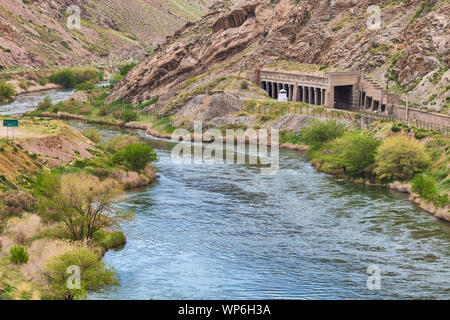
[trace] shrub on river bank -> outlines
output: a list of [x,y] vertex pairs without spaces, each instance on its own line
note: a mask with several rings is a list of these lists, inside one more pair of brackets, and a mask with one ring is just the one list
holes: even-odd
[[[118,284],[113,271],[107,268],[99,255],[87,249],[79,248],[55,257],[47,264],[45,275],[49,282],[45,298],[50,299],[58,299],[69,300],[82,299],[86,298],[88,290],[96,291],[108,286]],[[75,281],[70,282],[72,278],[68,277],[72,275],[80,275],[80,281],[78,286]],[[68,281],[74,286],[71,288],[67,285]],[[74,265],[78,268],[73,268]]]
[[121,164],[125,165],[127,169],[139,173],[150,163],[157,161],[158,157],[156,153],[152,147],[146,145],[145,143],[140,142],[132,145],[129,145],[122,149],[115,152],[112,158],[113,162],[117,164]]
[[114,220],[114,216],[111,205],[114,198],[117,194],[117,184],[115,180],[109,179],[102,181],[96,177],[85,173],[69,173],[61,176],[58,183],[57,192],[46,197],[40,197],[41,211],[41,215],[51,221],[62,221],[67,228],[70,236],[73,240],[91,239],[94,233],[102,228],[110,226]]
[[14,97],[15,93],[14,87],[10,84],[3,81],[1,82],[0,83],[0,103],[2,103],[5,101],[7,101]]
[[431,165],[431,159],[427,153],[424,145],[415,141],[404,135],[399,135],[387,138],[377,150],[375,172],[380,180],[390,181],[395,180],[399,180],[403,181],[413,178],[415,174],[421,172]]
[[102,75],[95,68],[89,67],[78,68],[74,67],[74,68],[65,69],[50,76],[50,82],[58,84],[67,89],[74,88],[77,86],[79,86],[84,83],[89,83],[93,84],[98,82],[102,79]]
[[378,140],[361,132],[349,132],[344,135],[330,142],[324,146],[325,153],[322,149],[322,155],[318,156],[319,159],[323,159],[329,162],[334,166],[342,168],[344,174],[348,175],[353,178],[358,178],[362,177],[364,179],[372,175],[373,170],[372,166],[375,162],[376,150],[380,143]]
[[322,121],[318,120],[311,120],[308,126],[305,127],[300,130],[299,134],[301,138],[301,141],[312,147],[314,149],[319,149],[323,144],[327,142],[335,139],[343,135],[346,129],[346,125],[342,123],[335,120]]
[[[392,130],[392,124],[381,123],[374,123],[369,127],[363,130],[349,131],[344,133],[346,129],[336,123],[314,120],[299,132],[281,132],[280,137],[282,142],[298,143],[303,142],[312,147],[309,152],[314,166],[321,171],[355,179],[369,180],[374,183],[387,183],[397,180],[406,182],[411,181],[414,191],[426,201],[431,202],[437,207],[445,207],[449,205],[450,167],[449,160],[450,142],[447,136],[434,132],[427,132],[427,138],[417,140],[415,136],[416,130]],[[420,174],[428,169],[429,171],[427,175]],[[404,127],[400,124],[399,129]]]

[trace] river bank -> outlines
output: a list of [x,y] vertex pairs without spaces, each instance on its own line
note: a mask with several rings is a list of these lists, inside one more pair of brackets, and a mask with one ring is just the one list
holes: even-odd
[[[116,288],[88,294],[88,299],[220,299],[393,299],[427,299],[445,296],[448,254],[447,245],[450,238],[449,224],[427,215],[409,200],[406,195],[389,189],[356,184],[316,171],[305,154],[284,149],[280,150],[280,170],[276,176],[261,176],[258,167],[243,165],[175,165],[171,159],[171,151],[177,143],[149,135],[143,130],[137,130],[137,134],[161,156],[158,165],[160,177],[154,187],[125,194],[118,205],[123,210],[135,210],[135,220],[121,223],[121,228],[127,236],[127,243],[122,250],[106,252],[104,261],[114,267],[119,275],[121,284]],[[95,128],[108,140],[129,131],[117,126],[106,126],[77,121],[68,121],[76,129]],[[373,263],[382,269],[382,291],[367,291],[367,267]]]
[[[438,297],[442,282],[437,278],[421,277],[421,268],[427,268],[427,256],[422,264],[417,262],[417,254],[432,252],[438,261],[446,259],[442,250],[449,241],[445,237],[446,225],[430,219],[403,197],[384,188],[362,187],[318,173],[310,164],[310,160],[302,153],[287,151],[281,153],[283,167],[281,173],[272,179],[261,178],[251,167],[234,168],[234,166],[217,167],[208,170],[173,166],[170,160],[169,140],[148,140],[146,132],[149,128],[141,123],[124,124],[119,121],[96,121],[119,128],[138,129],[149,144],[155,147],[161,156],[160,169],[161,177],[153,188],[126,193],[120,199],[119,207],[124,211],[132,210],[136,212],[135,221],[121,222],[121,228],[127,239],[125,247],[118,251],[105,251],[103,261],[114,266],[121,281],[117,290],[105,290],[101,293],[89,293],[89,299],[208,298],[299,298],[314,297],[321,298],[401,297],[405,298]],[[383,295],[365,291],[365,271],[355,273],[355,256],[365,256],[361,269],[372,263],[377,263],[388,274],[387,278],[403,277],[397,271],[405,261],[411,260],[417,268],[407,279],[408,289],[412,282],[423,284],[421,292],[406,293],[399,287],[391,287],[388,279]],[[329,240],[322,242],[320,237],[311,240],[311,234],[327,234],[337,242],[331,249]],[[303,261],[302,268],[305,279],[292,272],[299,261]],[[420,247],[418,233],[424,233],[429,248]],[[230,224],[240,228],[236,233],[219,230]],[[171,138],[167,132],[160,132],[150,128],[149,132],[164,138]],[[394,244],[407,247],[410,251],[391,252]],[[90,127],[86,121],[76,126],[81,130]],[[276,278],[270,276],[283,270],[283,264],[288,268]],[[336,270],[343,274],[336,285]],[[432,269],[446,270],[444,266],[432,265]],[[355,239],[355,228],[364,227]],[[387,257],[386,263],[378,257],[377,252]],[[320,261],[308,259],[320,253]],[[324,217],[328,221],[326,229],[322,230]],[[384,244],[382,238],[387,236],[393,238]],[[264,236],[260,238],[257,232],[262,228]],[[310,270],[324,270],[319,275]],[[264,243],[264,248],[259,249],[257,243]],[[355,279],[349,287],[348,278]],[[316,244],[310,255],[311,243]],[[225,265],[229,272],[217,265]],[[331,250],[334,256],[325,256]],[[408,256],[407,252],[414,252],[414,256]],[[331,189],[325,192],[324,184]],[[191,244],[186,248],[186,238]],[[279,194],[272,194],[274,190],[279,190]],[[205,238],[210,245],[204,246]],[[409,235],[415,227],[414,236]],[[107,136],[112,130],[105,130]],[[262,260],[254,261],[260,255]],[[193,261],[198,267],[192,268]]]
[[[65,299],[82,298],[84,290],[98,290],[97,285],[107,278],[106,286],[115,282],[113,275],[103,263],[101,258],[109,250],[122,247],[126,242],[126,237],[114,224],[121,219],[128,219],[129,213],[106,214],[104,210],[112,210],[112,204],[121,195],[134,189],[148,186],[156,181],[156,170],[149,164],[139,173],[127,168],[122,159],[112,160],[113,153],[120,150],[120,146],[134,144],[117,140],[114,146],[105,146],[110,152],[88,138],[90,131],[81,133],[59,120],[19,118],[20,134],[15,141],[0,138],[0,298],[13,299]],[[98,259],[99,264],[90,276],[99,277],[94,286],[95,279],[74,296],[65,290],[58,291],[59,280],[49,280],[56,271],[51,265],[59,260],[69,262],[74,257],[81,259]],[[95,208],[96,216],[90,217],[88,226],[78,226],[77,222],[83,224],[85,220],[81,217],[69,216],[77,212],[70,208],[70,202],[89,217],[89,206]],[[13,260],[13,251],[19,248],[26,253],[20,261]],[[91,230],[88,237],[84,237],[83,230]],[[3,289],[12,287],[16,289],[7,291]]]
[[[382,187],[408,194],[411,201],[413,202],[426,212],[439,219],[450,222],[449,206],[442,208],[437,207],[428,201],[423,199],[412,191],[411,184],[398,181],[387,183],[371,182],[366,180],[352,179],[346,176],[339,176],[342,178],[348,179],[356,183],[360,183],[372,186]],[[171,140],[173,135],[159,131],[151,126],[151,124],[137,123],[133,122],[129,123],[115,121],[101,120],[93,120],[81,115],[76,115],[60,112],[57,114],[45,113],[44,111],[43,116],[61,119],[69,119],[82,121],[99,124],[118,126],[123,128],[144,130],[149,134],[156,137]],[[308,151],[309,146],[290,143],[280,144],[280,148],[304,152]],[[336,174],[333,172],[326,170],[321,170],[312,160],[311,163],[317,170],[330,174]],[[202,142],[211,142],[210,138],[205,140],[202,136]],[[225,141],[226,141],[226,138],[221,138]],[[248,137],[245,142],[248,143]],[[268,141],[268,145],[270,145],[270,141]]]

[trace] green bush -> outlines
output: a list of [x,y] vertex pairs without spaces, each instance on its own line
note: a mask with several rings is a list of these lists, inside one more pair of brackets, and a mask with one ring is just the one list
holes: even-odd
[[157,95],[156,97],[155,97],[148,101],[142,103],[136,108],[142,109],[148,106],[156,104],[158,102],[159,98]]
[[240,87],[242,90],[248,90],[249,86],[249,83],[248,82],[244,80],[244,81],[241,82]]
[[[86,249],[80,248],[65,253],[55,257],[46,265],[46,276],[49,281],[49,285],[44,298],[49,299],[62,299],[66,300],[85,299],[88,290],[97,291],[105,287],[118,284],[114,272],[106,267],[97,254]],[[67,283],[71,275],[68,271],[70,266],[76,266],[80,268],[80,284],[79,288],[69,289]]]
[[394,124],[391,129],[393,132],[397,132],[401,131],[402,128],[397,124]]
[[420,197],[428,201],[433,202],[435,206],[440,207],[446,207],[449,203],[448,195],[447,193],[440,195],[436,187],[437,183],[436,180],[432,176],[421,174],[420,175],[416,175],[412,181],[412,191],[420,195]]
[[358,178],[360,177],[365,178],[372,172],[369,168],[375,161],[376,150],[380,143],[377,139],[360,132],[350,132],[337,139],[332,141],[325,147],[327,155],[325,157],[336,166],[343,169],[344,173],[354,178]]
[[286,143],[297,144],[301,144],[301,137],[297,134],[290,132],[284,131],[280,131],[280,143],[282,144]]
[[123,109],[121,116],[122,121],[127,122],[137,121],[138,119],[138,114],[136,111],[128,109],[124,110]]
[[71,71],[72,70],[67,69],[50,76],[49,80],[53,83],[61,85],[64,88],[74,88],[76,84],[76,80]]
[[1,82],[0,83],[0,102],[10,99],[15,95],[15,91],[13,86],[10,84],[3,81]]
[[325,143],[332,140],[336,139],[344,134],[346,128],[345,124],[342,123],[335,120],[322,121],[314,119],[310,121],[309,125],[301,129],[299,133],[303,142],[310,146],[314,149],[318,149]]
[[450,200],[447,193],[442,194],[438,195],[437,195],[435,200],[434,201],[435,206],[443,208],[449,205],[450,204]]
[[29,256],[27,250],[22,246],[14,246],[10,248],[10,261],[15,264],[23,264],[28,262],[29,258]]
[[117,136],[108,141],[108,142],[104,143],[101,147],[108,152],[113,153],[114,153],[126,147],[126,146],[135,144],[139,142],[139,137],[135,135],[120,135],[122,136]]
[[122,66],[121,65],[120,71],[121,72],[119,72],[121,76],[126,76],[131,69],[135,66],[136,66],[136,62],[132,62],[127,64],[126,64]]
[[125,244],[126,242],[126,238],[123,232],[117,231],[109,232],[109,233],[102,230],[100,230],[95,232],[93,236],[93,240],[104,248],[106,249],[110,249],[117,248]]
[[123,76],[119,73],[121,72],[114,74],[110,80],[109,82],[110,82],[111,87],[113,87],[123,79]]
[[137,143],[135,144],[126,146],[126,147],[118,151],[113,155],[112,159],[114,163],[124,165],[128,169],[139,173],[150,163],[157,161],[158,157],[156,153],[152,147],[148,146],[144,143]]
[[416,131],[414,136],[415,138],[415,139],[419,140],[423,139],[427,137],[427,133],[423,130],[420,130]]
[[[94,68],[90,67],[86,67],[82,68],[71,68],[63,70],[54,74],[50,76],[50,82],[58,84],[66,88],[73,88],[87,82],[91,83],[95,83],[99,82],[101,78],[101,74]],[[84,86],[88,86],[86,83]]]
[[433,177],[427,175],[421,174],[417,174],[412,181],[412,191],[418,194],[424,199],[428,200],[432,200],[436,197],[438,193],[436,187],[436,182]]
[[407,180],[413,178],[415,174],[421,172],[430,166],[431,162],[431,158],[427,153],[424,145],[404,135],[399,135],[386,139],[378,148],[376,158],[376,167],[375,172],[380,180],[385,180],[387,181],[396,179],[401,180]]

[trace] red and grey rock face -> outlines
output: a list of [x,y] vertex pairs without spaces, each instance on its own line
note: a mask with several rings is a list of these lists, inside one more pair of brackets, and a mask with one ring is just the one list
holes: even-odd
[[[398,77],[399,83],[405,86],[426,75],[449,66],[449,40],[450,3],[446,1],[432,1],[412,0],[405,3],[401,1],[311,0],[284,0],[272,1],[242,0],[231,3],[227,1],[219,1],[206,16],[196,23],[188,25],[179,30],[163,44],[153,56],[147,58],[131,71],[125,79],[117,85],[108,100],[110,102],[120,98],[137,104],[159,95],[161,106],[175,97],[177,92],[186,85],[186,80],[195,76],[199,86],[214,78],[263,67],[277,60],[286,60],[361,71],[384,83],[387,70]],[[381,29],[370,30],[367,24],[370,14],[366,12],[370,4],[380,6]]]
[[[145,49],[163,42],[166,37],[188,21],[194,21],[201,17],[213,0],[188,0],[184,1],[172,0],[153,0],[135,1],[113,0],[31,0],[24,2],[17,0],[2,0],[0,8],[0,67],[9,68],[14,66],[29,67],[41,67],[51,65],[84,65],[90,63],[101,63],[118,58],[131,58],[142,57]],[[67,27],[67,19],[72,14],[66,11],[71,5],[80,7],[81,30],[72,30]]]

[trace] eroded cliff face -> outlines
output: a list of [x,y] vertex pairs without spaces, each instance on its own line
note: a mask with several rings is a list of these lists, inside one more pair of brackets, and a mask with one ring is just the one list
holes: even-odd
[[[7,69],[17,66],[24,67],[45,67],[51,65],[82,65],[90,63],[101,63],[111,60],[129,58],[142,58],[145,51],[165,40],[166,35],[171,34],[188,21],[195,21],[205,13],[213,0],[141,0],[137,1],[111,0],[1,0],[0,5],[0,70]],[[70,6],[76,6],[80,9],[81,29],[68,29],[67,24],[68,17],[76,12],[66,12]]]
[[[420,97],[425,101],[425,95],[432,95],[437,89],[439,80],[450,77],[448,69],[450,62],[449,46],[450,36],[450,1],[427,1],[419,0],[401,1],[363,0],[298,0],[279,0],[247,1],[219,1],[206,16],[196,23],[187,25],[179,30],[158,49],[155,55],[147,57],[118,84],[107,101],[122,99],[137,104],[156,96],[160,97],[158,106],[161,108],[179,99],[180,94],[187,94],[187,87],[191,92],[214,79],[232,74],[244,76],[245,71],[264,67],[280,60],[285,60],[361,71],[384,84],[386,73],[397,82],[401,90],[409,91],[420,90]],[[378,5],[381,9],[381,28],[377,30],[368,29],[367,22],[371,15],[366,9],[371,5]]]

